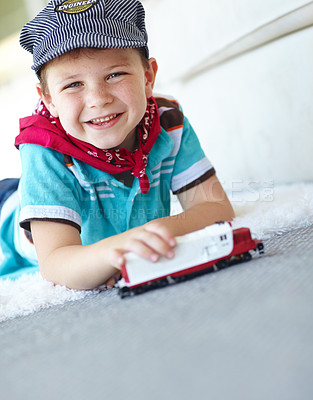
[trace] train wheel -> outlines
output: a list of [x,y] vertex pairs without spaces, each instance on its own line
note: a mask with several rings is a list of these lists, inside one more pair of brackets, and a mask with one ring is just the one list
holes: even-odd
[[122,287],[124,288],[119,288],[119,291],[118,292],[120,296],[122,299],[126,297],[131,295],[131,292],[128,287]]
[[264,247],[263,243],[259,243],[257,247],[257,248],[259,252],[259,254],[264,254]]
[[247,252],[243,254],[243,259],[244,261],[248,261],[251,260],[252,257],[250,253],[248,252]]
[[174,283],[179,283],[184,281],[185,279],[186,281],[186,277],[184,276],[181,276],[177,277],[170,277],[172,278]]
[[139,295],[137,294],[141,294],[146,290],[141,286],[139,286],[137,287],[132,290],[134,293],[134,294]]
[[217,261],[216,265],[218,269],[223,269],[228,267],[229,265],[227,261],[226,260],[222,260],[218,262]]
[[165,278],[161,279],[158,281],[158,286],[160,287],[164,287],[168,285],[169,283],[167,279]]

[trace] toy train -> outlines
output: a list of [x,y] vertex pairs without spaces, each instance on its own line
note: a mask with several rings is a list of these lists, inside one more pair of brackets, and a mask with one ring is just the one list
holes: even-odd
[[146,291],[186,280],[202,274],[219,270],[241,262],[248,261],[252,258],[250,251],[259,252],[261,255],[264,251],[264,247],[261,240],[252,239],[249,228],[232,229],[230,222],[221,222],[207,227],[200,230],[177,238],[177,245],[175,249],[175,256],[172,260],[162,257],[156,264],[141,258],[133,253],[128,253],[126,264],[122,266],[121,271],[122,278],[115,284],[118,288],[121,298],[142,293]]

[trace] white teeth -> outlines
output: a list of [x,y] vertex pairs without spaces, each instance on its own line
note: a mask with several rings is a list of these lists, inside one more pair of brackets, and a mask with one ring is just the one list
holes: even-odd
[[91,121],[93,124],[97,124],[107,122],[115,118],[116,118],[117,114],[116,114],[103,118],[99,118],[91,120]]

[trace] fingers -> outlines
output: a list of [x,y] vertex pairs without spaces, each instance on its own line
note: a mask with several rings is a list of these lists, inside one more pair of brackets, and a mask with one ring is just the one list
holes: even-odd
[[170,247],[175,247],[176,245],[176,240],[175,238],[165,226],[154,221],[154,222],[146,224],[145,226],[145,230],[159,236],[163,241],[167,242]]
[[109,279],[105,282],[106,288],[111,289],[114,287],[115,281],[112,276],[110,279]]
[[117,281],[120,279],[121,275],[119,271],[117,272],[110,278],[105,282],[106,287],[110,289],[113,288]]
[[167,230],[157,226],[154,227],[145,225],[144,227],[137,228],[131,231],[133,232],[128,231],[125,235],[126,239],[123,246],[123,249],[133,252],[141,257],[146,259],[152,262],[157,262],[161,255],[170,258],[174,257],[174,248],[176,244],[176,240]]
[[164,256],[171,259],[174,255],[173,247],[169,245],[169,243],[159,236],[151,232],[143,232],[142,237],[139,238],[139,240],[133,240],[130,250],[143,257],[150,260],[150,261],[154,262],[158,260],[160,256]]
[[152,262],[155,262],[159,259],[160,255],[159,251],[156,251],[158,250],[152,248],[148,243],[143,240],[141,240],[138,238],[134,238],[130,239],[127,245],[128,251],[130,251],[136,254],[141,257],[146,259]]
[[[120,270],[126,263],[125,253],[132,252],[139,256],[152,262],[158,261],[161,256],[172,258],[174,257],[174,248],[176,245],[175,237],[170,232],[170,231],[160,224],[152,222],[144,225],[110,237],[99,242],[101,246],[101,252],[106,268],[112,268],[110,273],[105,276],[104,285],[108,288],[113,288],[115,284],[120,277]],[[118,271],[113,274],[115,275],[109,276],[113,273],[114,269]]]
[[119,270],[120,270],[123,265],[126,261],[126,259],[124,255],[126,251],[125,250],[117,249],[112,249],[112,250],[109,256],[108,254],[108,259],[110,260],[110,264],[115,268]]

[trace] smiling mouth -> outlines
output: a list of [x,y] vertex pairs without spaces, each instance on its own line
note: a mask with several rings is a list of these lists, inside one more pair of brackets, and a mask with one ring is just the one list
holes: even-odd
[[98,125],[99,126],[104,125],[116,118],[121,114],[114,114],[106,117],[93,119],[88,122],[94,125]]

